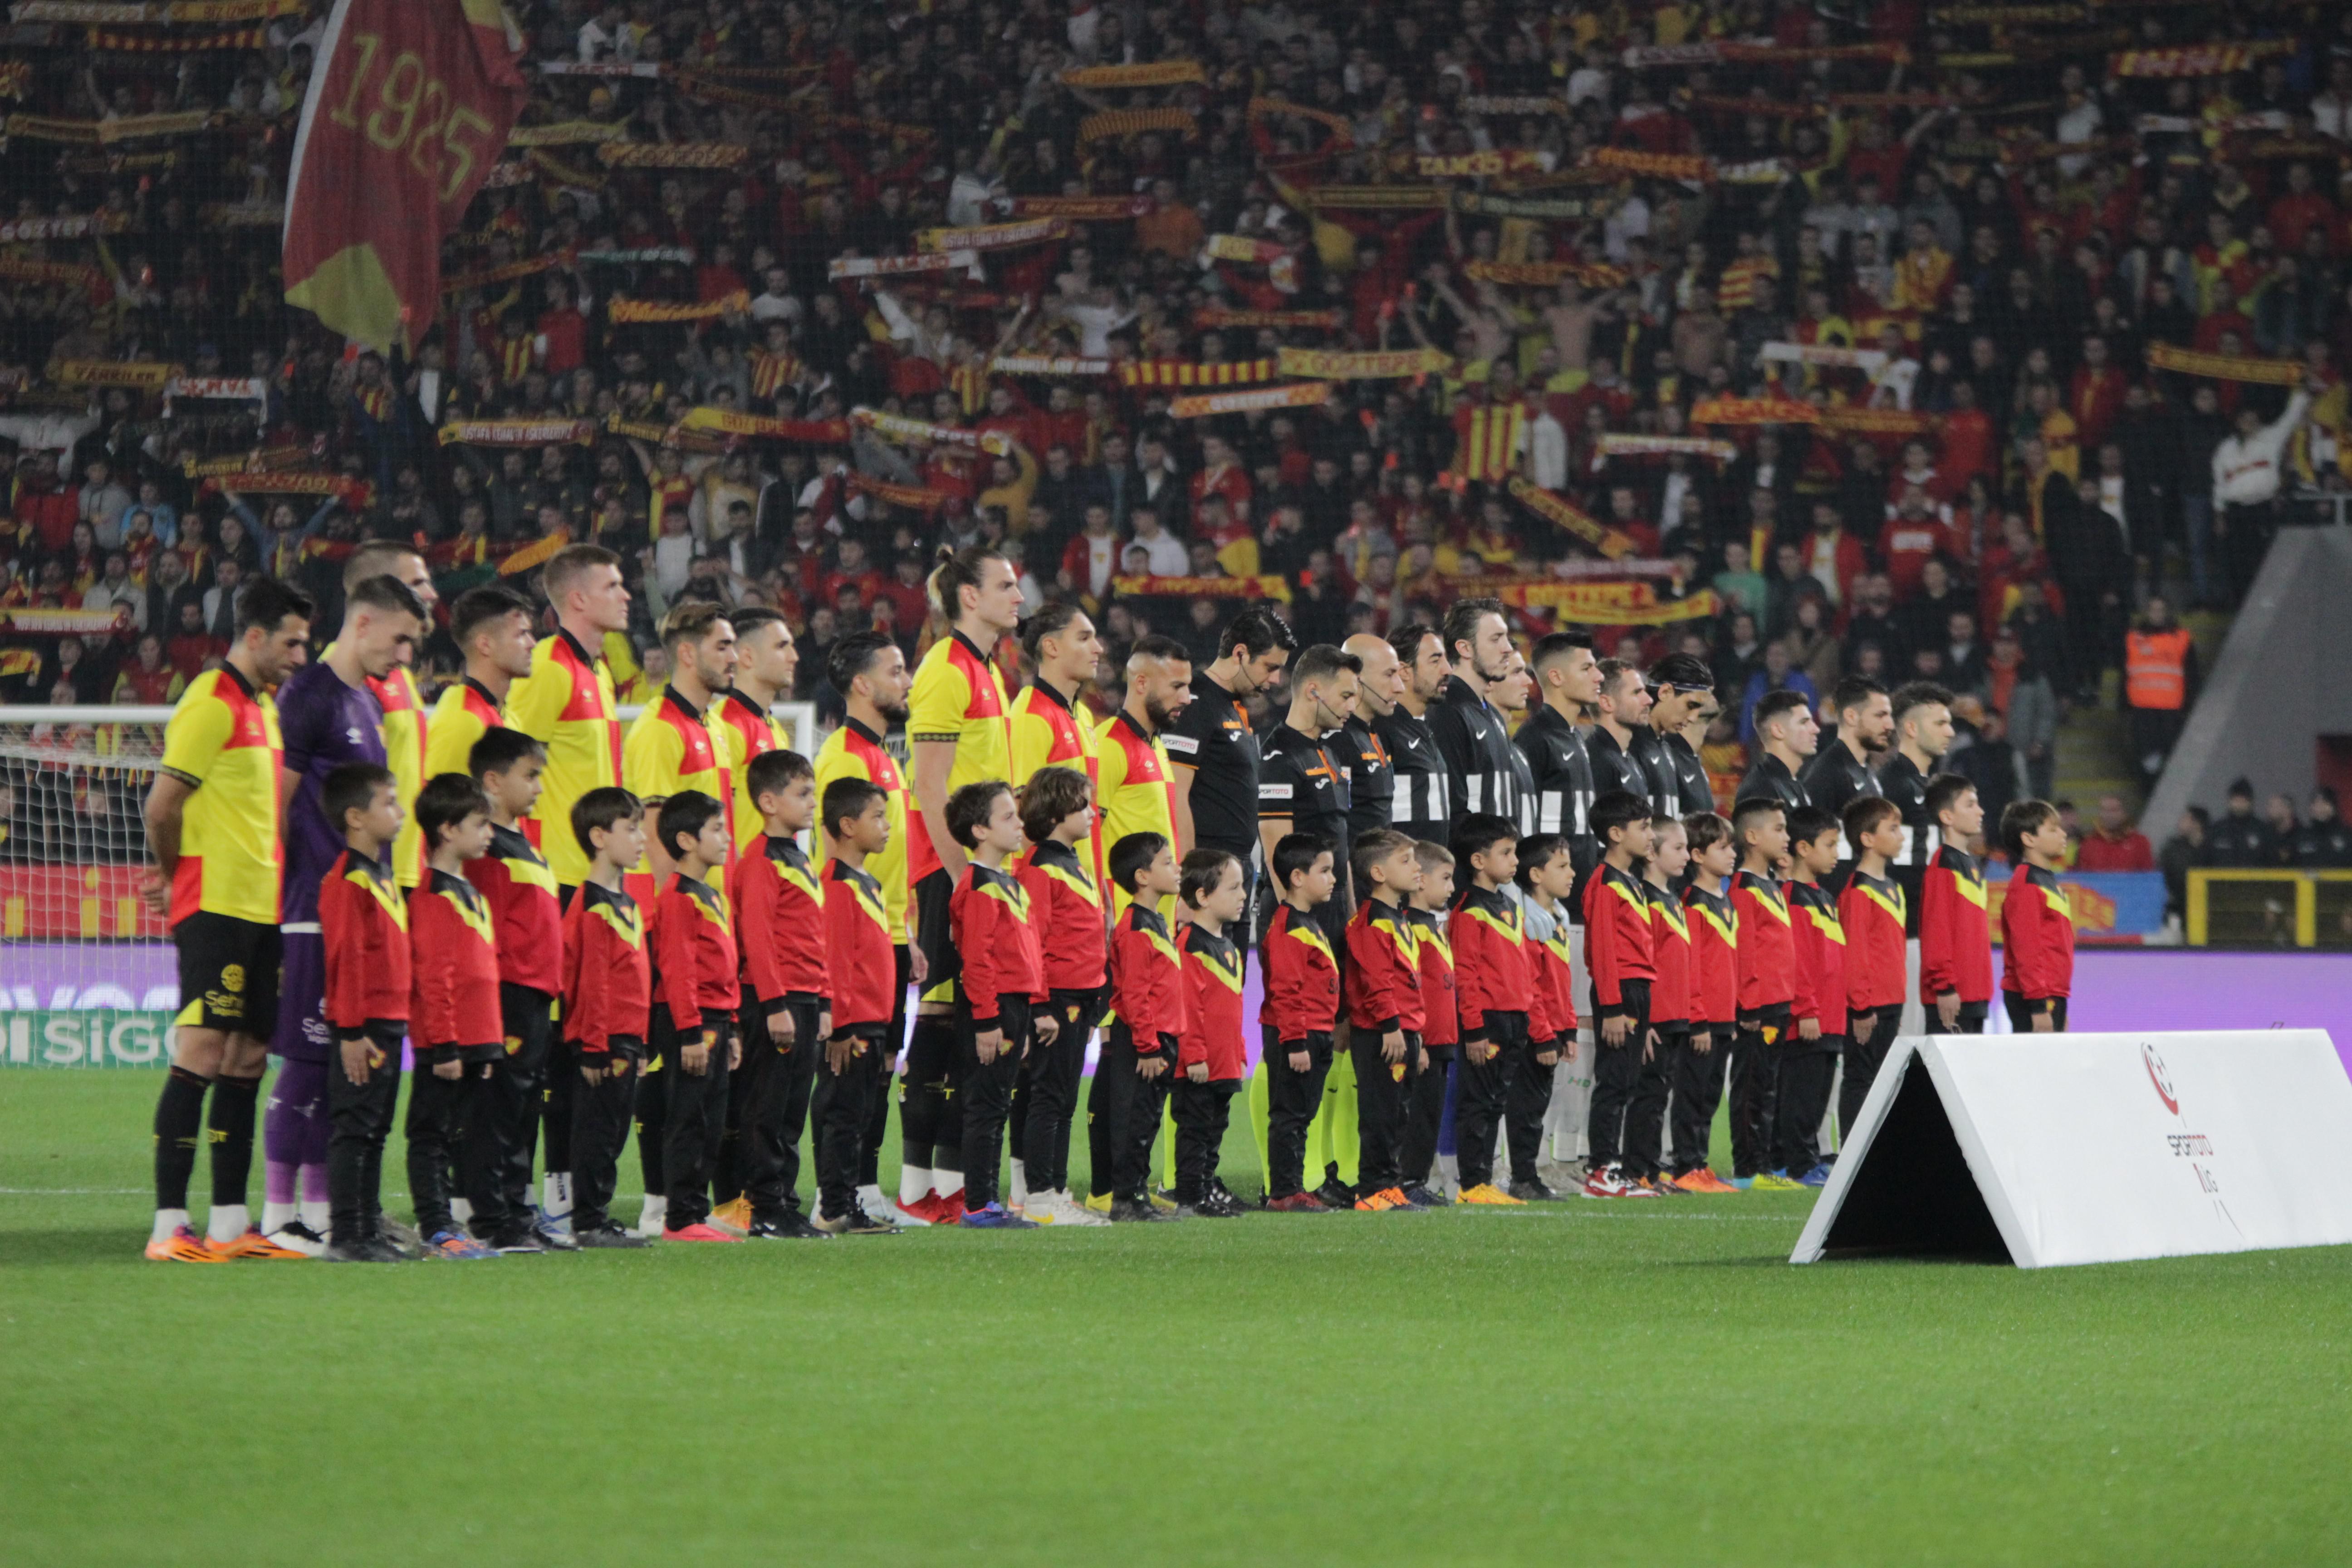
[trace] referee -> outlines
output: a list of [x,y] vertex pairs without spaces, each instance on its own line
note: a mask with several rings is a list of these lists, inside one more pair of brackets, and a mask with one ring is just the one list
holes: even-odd
[[1222,636],[1220,656],[1205,668],[1192,670],[1190,702],[1174,717],[1161,738],[1174,772],[1171,795],[1178,858],[1195,847],[1222,849],[1240,859],[1252,884],[1260,861],[1258,815],[1261,751],[1243,701],[1248,697],[1274,691],[1297,644],[1290,628],[1268,609],[1251,605],[1235,616]]
[[1515,789],[1518,771],[1506,723],[1487,697],[1488,688],[1508,677],[1513,651],[1501,602],[1489,596],[1457,599],[1446,614],[1441,632],[1452,671],[1426,717],[1447,773],[1450,803],[1456,812],[1497,814],[1517,826],[1521,816]]
[[1350,845],[1370,831],[1393,826],[1396,777],[1387,747],[1377,733],[1376,724],[1395,711],[1405,685],[1404,668],[1388,640],[1370,634],[1356,634],[1342,646],[1342,651],[1359,661],[1360,669],[1356,703],[1347,721],[1329,742],[1339,750],[1349,774],[1350,801],[1348,826]]
[[1352,905],[1348,868],[1350,837],[1349,770],[1339,750],[1341,730],[1355,711],[1361,674],[1360,659],[1331,645],[1316,645],[1300,655],[1291,679],[1292,698],[1284,721],[1266,740],[1259,792],[1258,829],[1265,863],[1271,867],[1274,844],[1293,832],[1318,837],[1330,844],[1339,875],[1333,897],[1311,913],[1337,953],[1345,944],[1345,926]]
[[1373,722],[1373,733],[1386,751],[1392,778],[1390,826],[1418,841],[1450,845],[1454,819],[1448,776],[1426,714],[1451,674],[1439,632],[1424,624],[1415,623],[1391,631],[1388,640],[1403,677],[1399,699],[1388,713]]

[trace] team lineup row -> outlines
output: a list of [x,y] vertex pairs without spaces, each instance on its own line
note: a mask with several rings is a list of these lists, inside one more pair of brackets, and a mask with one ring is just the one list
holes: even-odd
[[[633,1114],[648,1194],[638,1231],[695,1240],[883,1229],[898,1223],[1088,1223],[1067,1184],[1067,1148],[1087,1039],[1109,1009],[1088,1117],[1093,1203],[1131,1218],[1161,1213],[1144,1180],[1164,1100],[1175,1121],[1175,1204],[1206,1215],[1235,1210],[1213,1162],[1243,1071],[1242,956],[1263,931],[1266,1200],[1271,1207],[1431,1205],[1428,1154],[1450,1100],[1464,1198],[1514,1202],[1485,1178],[1505,1122],[1517,1196],[1549,1196],[1533,1173],[1554,1071],[1580,1048],[1570,973],[1577,926],[1591,979],[1590,1194],[1708,1190],[1705,1137],[1729,1067],[1736,1184],[1822,1179],[1812,1138],[1840,1047],[1855,1103],[1901,1011],[1905,926],[1919,931],[1931,1028],[1978,1026],[1993,991],[1973,794],[1948,776],[1918,792],[1927,826],[1870,786],[1840,815],[1811,805],[1780,754],[1811,751],[1811,714],[1759,713],[1768,752],[1731,823],[1689,805],[1680,755],[1712,695],[1664,661],[1648,682],[1565,633],[1517,653],[1498,606],[1468,600],[1434,628],[1298,653],[1276,616],[1246,610],[1197,676],[1181,645],[1147,637],[1132,652],[1121,710],[1097,727],[1076,699],[1100,652],[1084,615],[1051,607],[1023,629],[1033,681],[1010,700],[992,654],[1020,620],[1013,571],[985,549],[943,557],[931,586],[947,629],[913,675],[885,637],[845,637],[828,657],[848,718],[810,761],[791,753],[770,710],[796,657],[781,616],[685,605],[665,623],[674,682],[623,738],[598,648],[627,615],[616,562],[593,545],[562,552],[543,571],[559,630],[536,644],[528,600],[478,589],[453,606],[467,675],[426,718],[402,666],[426,625],[430,577],[404,546],[369,545],[352,557],[341,635],[306,668],[309,604],[278,583],[248,587],[232,658],[183,699],[147,817],[181,960],[184,1006],[157,1121],[157,1257],[394,1256],[373,1194],[405,1033],[418,1057],[407,1121],[411,1186],[425,1245],[448,1256],[635,1240],[604,1209]],[[2007,986],[2021,1027],[2061,1027],[2072,931],[2040,840],[2055,816],[2029,802],[2001,825],[2014,860]],[[1301,1191],[1304,1137],[1334,1063],[1355,1081],[1357,1182]],[[1859,762],[1901,720],[1905,753],[1949,721],[1915,693],[1840,690],[1840,745]],[[243,1209],[264,1051],[281,1056],[268,1131],[269,1200],[257,1226]],[[901,1042],[899,1200],[883,1199],[877,1157]],[[200,1132],[214,1152],[209,1234],[188,1226],[185,1198]],[[1288,707],[1262,749],[1241,705],[1288,669]],[[1526,977],[1497,991],[1477,932],[1511,930]],[[818,1213],[798,1213],[798,1139],[814,1130]],[[1008,1121],[1025,1203],[1002,1204],[995,1186]],[[1329,971],[1320,1026],[1295,965],[1311,951]],[[642,963],[644,1019],[598,1004]],[[911,779],[881,745],[904,722]],[[1504,714],[1546,697],[1514,738]],[[1906,889],[1901,861],[1937,844]],[[1658,1154],[1672,1103],[1675,1170]]]

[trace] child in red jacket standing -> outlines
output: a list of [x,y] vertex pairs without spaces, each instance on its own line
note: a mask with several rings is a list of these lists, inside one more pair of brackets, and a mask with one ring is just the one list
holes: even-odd
[[1526,1059],[1531,1027],[1545,1017],[1540,994],[1540,953],[1528,938],[1523,909],[1507,889],[1517,871],[1517,835],[1507,818],[1473,812],[1455,829],[1452,854],[1465,885],[1450,919],[1450,936],[1455,964],[1461,1047],[1455,1094],[1455,1135],[1460,1204],[1505,1206],[1520,1203],[1491,1183],[1496,1133],[1515,1072]]
[[1552,1201],[1560,1196],[1534,1174],[1559,1061],[1576,1057],[1578,1017],[1574,1008],[1570,912],[1577,879],[1572,846],[1561,834],[1537,833],[1519,841],[1516,879],[1527,925],[1527,944],[1533,987],[1527,1052],[1512,1074],[1506,1107],[1506,1144],[1513,1171],[1507,1194],[1521,1201]]
[[1678,819],[1659,816],[1652,819],[1653,849],[1643,868],[1656,980],[1653,987],[1651,1026],[1657,1037],[1656,1048],[1642,1068],[1628,1116],[1625,1155],[1626,1176],[1663,1194],[1682,1191],[1663,1166],[1662,1151],[1669,1096],[1682,1075],[1695,1016],[1695,978],[1688,917],[1673,889],[1690,861],[1686,829]]
[[1622,1163],[1627,1117],[1643,1063],[1655,1047],[1649,1022],[1655,972],[1647,893],[1633,867],[1652,850],[1651,812],[1646,801],[1628,792],[1612,790],[1596,799],[1588,818],[1594,837],[1604,845],[1603,859],[1587,881],[1584,898],[1587,961],[1591,978],[1598,1054],[1588,1135],[1590,1173],[1583,1192],[1592,1197],[1655,1196],[1654,1190],[1628,1180]]
[[1034,1228],[1036,1225],[1006,1207],[997,1196],[997,1179],[1013,1088],[1034,1032],[1039,1047],[1050,1048],[1058,1033],[1058,1021],[1041,1006],[1047,1000],[1038,937],[1028,893],[1004,864],[1026,841],[1011,787],[999,780],[964,785],[950,797],[946,813],[950,832],[969,855],[967,876],[950,898],[950,919],[956,951],[964,956],[957,994],[961,1080],[953,1086],[964,1098],[962,1133],[964,1188],[961,1224],[976,1228]]
[[651,923],[654,980],[650,1043],[656,1059],[647,1070],[669,1074],[663,1128],[641,1127],[640,1151],[647,1179],[647,1215],[640,1231],[657,1227],[664,1240],[710,1243],[742,1240],[709,1224],[709,1187],[722,1132],[730,1072],[740,1062],[732,1020],[740,1000],[739,955],[724,899],[707,879],[726,866],[732,846],[724,812],[715,796],[688,789],[666,798],[657,815],[656,837],[676,868],[656,902]]
[[1104,893],[1097,879],[1090,837],[1095,816],[1091,785],[1085,773],[1061,765],[1039,768],[1019,792],[1019,816],[1031,847],[1016,875],[1028,894],[1039,937],[1049,1011],[1057,1026],[1052,1043],[1032,1048],[1014,1092],[1010,1119],[1015,1195],[1026,1217],[1044,1224],[1097,1225],[1108,1222],[1073,1200],[1066,1188],[1069,1142],[1087,1043],[1108,1000]]
[[1406,1106],[1400,1162],[1402,1191],[1414,1207],[1446,1207],[1450,1202],[1432,1184],[1450,1068],[1458,1052],[1461,1028],[1456,971],[1448,936],[1441,921],[1454,900],[1455,859],[1447,847],[1423,840],[1415,845],[1422,873],[1421,888],[1407,901],[1416,937],[1423,1010],[1423,1053]]
[[[891,1217],[869,1215],[857,1197],[859,1136],[869,1114],[873,1079],[856,1058],[887,1048],[889,1026],[899,992],[884,887],[866,868],[868,858],[887,851],[890,838],[889,792],[867,780],[842,776],[827,785],[820,806],[828,846],[824,903],[825,956],[832,1005],[832,1034],[825,1042],[810,1114],[815,1131],[819,1206],[815,1226],[829,1232],[881,1232],[893,1227]],[[927,1226],[928,1215],[901,1216]]]
[[2068,894],[2058,879],[2067,845],[2066,831],[2055,807],[2042,800],[2013,802],[2004,812],[2000,827],[2004,847],[2016,864],[2003,905],[2003,1000],[2015,1033],[2064,1032],[2073,968],[2074,931]]
[[1730,823],[1716,813],[1701,813],[1683,819],[1694,875],[1684,900],[1692,949],[1693,992],[1690,1040],[1675,1086],[1672,1108],[1675,1183],[1684,1192],[1719,1194],[1737,1190],[1710,1169],[1709,1157],[1712,1123],[1724,1089],[1726,1063],[1732,1053],[1738,1013],[1738,917],[1725,887],[1737,871],[1738,857]]
[[461,1150],[458,1132],[477,1113],[474,1092],[505,1047],[498,957],[489,903],[464,874],[465,863],[488,854],[492,836],[488,802],[478,784],[465,774],[445,773],[426,783],[415,805],[429,862],[427,881],[416,889],[409,910],[414,998],[410,1014],[415,1068],[405,1129],[408,1180],[418,1228],[428,1257],[468,1260],[498,1256],[458,1226],[450,1209],[449,1171],[458,1162],[462,1184],[482,1207],[489,1207],[496,1173],[472,1139]]
[[330,1077],[329,1194],[331,1246],[324,1256],[336,1261],[393,1261],[405,1257],[383,1234],[380,1204],[381,1163],[399,1088],[401,1048],[411,1005],[411,960],[406,909],[385,855],[404,821],[394,774],[377,763],[352,763],[336,769],[322,782],[321,804],[330,821],[342,827],[347,847],[321,882],[319,905],[326,969],[324,1016],[339,1044],[340,1059]]
[[1846,1021],[1845,939],[1836,900],[1822,880],[1836,870],[1843,828],[1839,817],[1824,808],[1808,805],[1790,813],[1792,866],[1785,889],[1796,964],[1790,1034],[1785,1038],[1773,1158],[1776,1174],[1813,1188],[1826,1184],[1829,1172],[1819,1157],[1818,1130],[1827,1112],[1831,1085],[1843,1044]]
[[643,860],[646,838],[642,805],[632,793],[615,786],[603,786],[584,792],[569,812],[570,829],[590,866],[564,916],[561,1026],[565,1045],[559,1062],[576,1059],[581,1083],[572,1093],[572,1233],[583,1249],[640,1248],[646,1242],[609,1217],[618,1161],[628,1133],[648,1037],[652,974],[643,911],[623,885],[625,875]]
[[1114,1021],[1098,1064],[1089,1104],[1089,1125],[1096,1131],[1094,1194],[1109,1198],[1106,1211],[1114,1223],[1169,1219],[1150,1202],[1148,1184],[1152,1152],[1188,1014],[1183,962],[1159,909],[1181,891],[1182,876],[1165,837],[1147,832],[1125,835],[1111,846],[1106,863],[1112,884],[1129,900],[1114,930],[1111,965]]
[[[1864,796],[1848,805],[1843,820],[1845,839],[1853,848],[1856,862],[1839,900],[1839,918],[1846,939],[1845,963],[1848,1038],[1840,1102],[1841,1139],[1850,1135],[1898,1027],[1905,998],[1906,899],[1901,885],[1891,878],[1888,868],[1902,848],[1903,834],[1900,807],[1881,796]],[[1937,868],[1931,863],[1927,875],[1934,878]]]
[[1994,989],[1986,878],[1976,858],[1961,847],[1973,843],[1983,828],[1983,805],[1973,784],[1958,775],[1947,773],[1929,783],[1924,808],[1940,830],[1942,843],[1923,877],[1920,918],[1920,991],[1927,1033],[1982,1033]]
[[1180,935],[1187,1003],[1185,1023],[1179,1035],[1178,1076],[1171,1093],[1177,1143],[1176,1199],[1180,1215],[1189,1217],[1238,1217],[1244,1207],[1217,1178],[1217,1164],[1233,1097],[1242,1085],[1244,1068],[1242,951],[1226,932],[1246,912],[1247,887],[1239,860],[1223,850],[1196,849],[1186,856],[1181,867],[1179,902],[1185,927]]
[[1772,1177],[1769,1168],[1778,1097],[1780,1058],[1794,996],[1794,960],[1790,911],[1777,868],[1790,848],[1787,809],[1778,799],[1752,798],[1737,804],[1732,824],[1741,859],[1730,893],[1738,927],[1738,1026],[1729,1069],[1730,1130],[1734,1168],[1731,1185],[1745,1190],[1762,1181],[1768,1186],[1790,1184]]
[[1271,866],[1281,897],[1266,935],[1262,954],[1265,990],[1260,1017],[1268,1107],[1266,1207],[1278,1212],[1319,1212],[1328,1205],[1303,1187],[1306,1141],[1332,1059],[1332,1032],[1340,998],[1339,972],[1328,939],[1312,914],[1333,897],[1337,876],[1333,846],[1318,835],[1287,834],[1276,842]]
[[1351,853],[1351,869],[1364,901],[1347,929],[1348,967],[1346,986],[1351,1028],[1350,1052],[1357,1083],[1360,1148],[1356,1208],[1373,1211],[1412,1208],[1402,1189],[1399,1159],[1404,1112],[1423,1050],[1421,1033],[1424,1019],[1414,925],[1403,904],[1421,887],[1422,874],[1414,841],[1394,830],[1380,828],[1357,839]]

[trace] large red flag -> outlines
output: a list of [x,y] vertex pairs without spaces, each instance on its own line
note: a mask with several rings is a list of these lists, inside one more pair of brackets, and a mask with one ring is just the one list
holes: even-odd
[[517,66],[520,42],[497,0],[337,0],[309,87],[293,152],[283,249],[288,302],[311,310],[329,326],[379,351],[412,347],[434,322],[439,304],[441,241],[456,226],[503,149],[523,105],[527,88]]

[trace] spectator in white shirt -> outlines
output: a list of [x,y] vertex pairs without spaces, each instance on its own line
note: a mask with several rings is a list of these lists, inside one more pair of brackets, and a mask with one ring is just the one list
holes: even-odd
[[1130,559],[1133,551],[1139,549],[1144,552],[1145,568],[1148,574],[1155,576],[1184,576],[1190,572],[1190,555],[1183,542],[1167,531],[1155,510],[1139,507],[1129,517],[1134,537],[1129,546]]

